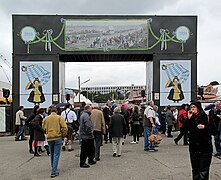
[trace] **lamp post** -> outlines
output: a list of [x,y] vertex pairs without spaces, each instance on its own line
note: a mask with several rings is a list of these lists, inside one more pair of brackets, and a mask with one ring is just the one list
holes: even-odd
[[80,101],[80,97],[81,89],[81,85],[86,83],[90,81],[90,79],[87,80],[81,83],[80,80],[80,76],[78,76],[78,80],[79,90],[79,103]]

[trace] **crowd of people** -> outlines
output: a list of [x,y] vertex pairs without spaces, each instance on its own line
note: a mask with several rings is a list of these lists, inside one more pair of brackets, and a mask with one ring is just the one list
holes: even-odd
[[[58,176],[57,168],[61,150],[70,152],[74,150],[72,143],[73,141],[73,134],[79,133],[78,139],[80,146],[80,168],[88,168],[92,165],[101,160],[101,153],[100,149],[103,144],[112,143],[113,157],[121,157],[122,149],[125,142],[125,138],[130,134],[132,139],[131,144],[138,144],[142,135],[144,143],[144,151],[151,152],[157,152],[159,144],[151,140],[152,135],[164,134],[168,138],[173,138],[172,131],[180,130],[179,135],[173,139],[176,146],[183,136],[183,145],[189,145],[190,159],[192,167],[192,173],[193,179],[208,179],[213,150],[212,147],[212,134],[214,136],[216,151],[215,157],[221,157],[221,148],[220,144],[221,138],[221,103],[217,102],[203,109],[200,102],[193,102],[189,104],[183,104],[179,110],[175,107],[167,106],[158,114],[158,107],[154,105],[154,101],[149,101],[146,105],[136,106],[131,107],[126,104],[114,104],[108,101],[104,107],[100,107],[96,102],[90,105],[83,103],[81,107],[77,112],[71,104],[67,103],[63,111],[60,111],[56,106],[52,105],[46,110],[35,105],[32,112],[28,117],[24,117],[24,107],[20,106],[16,114],[16,124],[18,130],[16,136],[15,141],[26,140],[25,133],[25,127],[29,126],[29,152],[34,154],[38,158],[45,149],[47,154],[51,156],[51,178]],[[209,112],[206,115],[205,110]]]

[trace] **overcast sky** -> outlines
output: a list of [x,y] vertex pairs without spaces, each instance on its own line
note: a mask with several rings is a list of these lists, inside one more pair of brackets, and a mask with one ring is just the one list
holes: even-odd
[[[123,14],[127,15],[132,14],[137,15],[141,14],[148,15],[198,15],[198,85],[203,85],[207,84],[211,81],[216,80],[221,83],[221,65],[220,61],[221,41],[221,0],[193,0],[189,1],[185,0],[159,0],[155,1],[145,0],[62,0],[1,0],[0,7],[0,53],[7,61],[11,62],[12,56],[12,14],[70,14],[74,15],[95,14]],[[129,85],[133,84],[138,85],[145,84],[145,62],[136,62],[132,63],[128,62],[124,63],[79,63],[66,63],[66,87],[70,87],[77,88],[77,77],[81,75],[81,82],[90,79],[90,81],[83,86],[108,85]],[[11,80],[11,74],[10,70],[0,57],[0,63],[8,74]],[[3,72],[2,68],[0,66],[0,81],[9,82]]]

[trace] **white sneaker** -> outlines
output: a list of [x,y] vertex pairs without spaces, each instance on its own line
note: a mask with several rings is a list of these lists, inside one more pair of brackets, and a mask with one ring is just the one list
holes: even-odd
[[129,142],[132,144],[136,144],[136,142],[132,141],[133,142]]

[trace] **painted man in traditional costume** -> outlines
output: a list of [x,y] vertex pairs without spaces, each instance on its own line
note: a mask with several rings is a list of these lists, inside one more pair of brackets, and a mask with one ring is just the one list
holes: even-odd
[[39,78],[35,78],[33,82],[30,81],[26,86],[25,90],[27,90],[32,89],[32,90],[29,96],[28,101],[34,103],[35,105],[39,105],[41,103],[45,102],[45,97],[43,93],[42,86],[41,86]]
[[178,77],[176,75],[171,82],[171,80],[170,78],[166,84],[165,88],[167,88],[172,87],[167,98],[170,100],[171,100],[178,103],[180,101],[184,99],[184,97],[180,81]]

